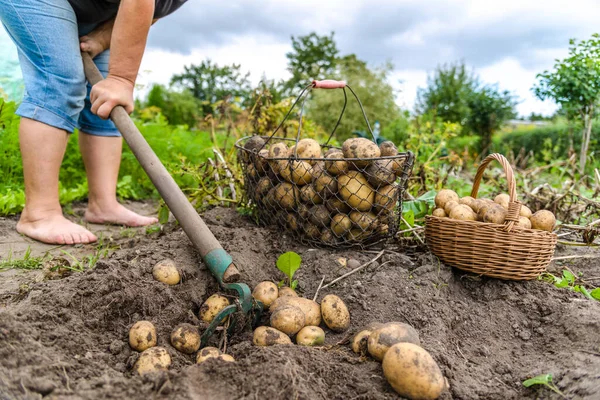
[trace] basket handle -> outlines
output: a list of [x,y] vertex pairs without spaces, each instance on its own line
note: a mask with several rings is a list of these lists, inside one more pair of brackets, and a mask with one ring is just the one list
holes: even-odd
[[312,83],[312,87],[315,89],[334,89],[343,88],[347,86],[346,82],[344,81],[330,80],[313,80]]
[[505,230],[510,232],[514,226],[519,220],[521,204],[518,200],[516,190],[516,183],[513,170],[508,160],[501,154],[497,153],[493,153],[486,157],[478,168],[474,181],[470,197],[477,198],[478,192],[483,175],[488,165],[495,160],[499,162],[504,169],[508,183],[509,196],[510,198],[507,216],[504,223]]

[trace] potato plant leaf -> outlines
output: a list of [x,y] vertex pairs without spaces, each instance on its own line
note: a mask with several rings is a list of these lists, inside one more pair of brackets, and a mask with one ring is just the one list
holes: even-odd
[[530,387],[534,385],[548,385],[552,383],[552,375],[550,374],[542,374],[529,379],[523,381],[523,385],[526,387]]
[[590,293],[591,297],[595,299],[600,301],[600,287],[593,289]]
[[167,223],[168,222],[169,214],[169,210],[166,204],[161,204],[158,215],[159,217],[159,223],[163,225]]
[[293,252],[287,252],[280,255],[278,259],[276,264],[278,269],[284,273],[288,277],[288,281],[291,288],[293,284],[293,277],[295,272],[299,269],[301,262],[301,257],[297,253]]

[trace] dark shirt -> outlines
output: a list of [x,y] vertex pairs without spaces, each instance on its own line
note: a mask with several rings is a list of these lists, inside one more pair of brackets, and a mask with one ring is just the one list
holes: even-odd
[[[115,17],[119,6],[120,0],[68,0],[74,10],[79,23],[100,23],[106,21]],[[188,0],[155,0],[155,10],[154,19],[161,18],[173,12]]]

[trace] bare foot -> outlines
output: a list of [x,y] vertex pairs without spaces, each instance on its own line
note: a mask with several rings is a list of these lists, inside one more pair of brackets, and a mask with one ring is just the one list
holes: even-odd
[[104,224],[110,224],[123,225],[131,227],[137,227],[151,225],[157,223],[159,219],[152,217],[146,217],[138,214],[126,208],[118,203],[114,203],[116,204],[108,208],[100,209],[100,208],[88,205],[88,208],[85,213],[85,220],[91,223]]
[[21,216],[16,228],[19,233],[44,243],[53,244],[66,244],[70,245],[74,244],[95,242],[98,238],[85,228],[68,220],[61,214],[56,214],[40,219],[33,220],[28,218],[25,211]]

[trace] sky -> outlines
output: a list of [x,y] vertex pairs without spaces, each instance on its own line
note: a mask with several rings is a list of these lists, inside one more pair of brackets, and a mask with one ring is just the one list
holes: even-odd
[[463,61],[485,82],[513,92],[519,98],[518,113],[526,116],[532,112],[550,114],[556,109],[554,103],[538,101],[531,91],[537,74],[552,67],[556,58],[567,56],[569,38],[583,39],[600,30],[600,0],[519,0],[486,1],[476,0],[356,0],[336,1],[332,0],[274,1],[230,0],[219,2],[189,0],[180,10],[156,24],[150,34],[147,51],[143,61],[141,83],[168,83],[170,76],[182,70],[183,66],[209,58],[219,64],[240,63],[243,70],[250,72],[252,81],[257,82],[263,74],[272,79],[288,78],[286,53],[291,50],[291,36],[305,35],[313,31],[324,35],[333,31],[341,54],[354,53],[374,67],[390,60],[396,66],[389,82],[399,90],[398,103],[409,110],[413,108],[418,88],[426,85],[427,77],[439,64]]
[[[556,59],[567,56],[569,38],[583,39],[600,30],[600,0],[493,0],[301,0],[233,0],[221,1],[189,0],[178,11],[156,23],[151,30],[138,82],[147,88],[153,83],[167,84],[173,74],[181,72],[184,66],[209,58],[220,65],[236,63],[250,75],[251,81],[256,84],[263,75],[276,80],[288,78],[286,53],[291,50],[291,36],[305,35],[313,31],[324,35],[333,31],[341,55],[353,53],[373,67],[389,61],[395,66],[389,82],[398,90],[397,102],[404,108],[413,110],[418,88],[426,85],[428,75],[440,64],[464,61],[485,83],[498,84],[500,89],[510,91],[519,98],[518,111],[521,116],[534,113],[552,114],[557,107],[550,101],[540,102],[531,92],[537,74],[552,67]],[[5,41],[0,41],[3,53],[10,52]],[[145,91],[141,89],[137,96],[143,96]]]

